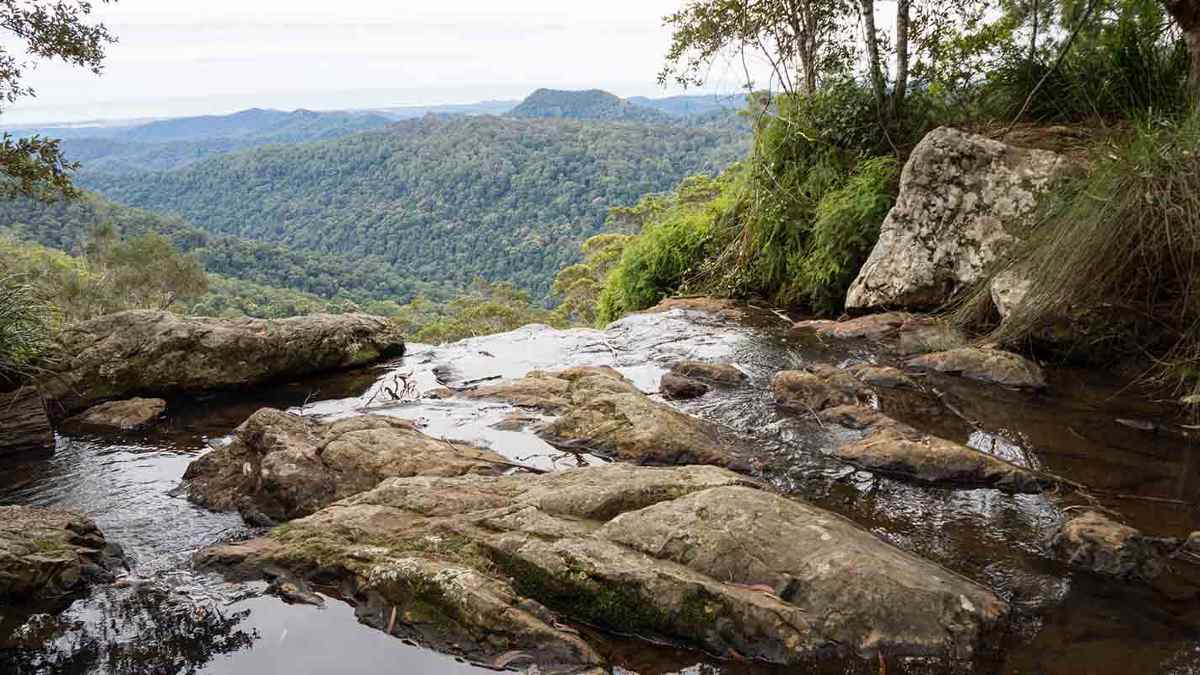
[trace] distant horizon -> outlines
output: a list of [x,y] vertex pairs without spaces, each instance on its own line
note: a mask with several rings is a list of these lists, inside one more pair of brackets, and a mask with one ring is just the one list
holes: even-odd
[[[31,127],[110,126],[134,125],[157,120],[227,115],[258,108],[293,112],[298,109],[316,112],[358,112],[362,110],[456,106],[493,102],[519,102],[537,89],[555,89],[573,91],[600,89],[623,98],[666,98],[674,96],[738,96],[742,91],[664,89],[657,86],[639,86],[630,83],[565,85],[561,83],[506,83],[501,85],[470,86],[471,92],[450,89],[438,90],[373,89],[341,91],[275,92],[258,97],[239,94],[161,98],[69,104],[56,103],[37,106],[35,97],[0,113],[0,128],[5,129],[27,129]],[[96,115],[84,111],[95,110]]]

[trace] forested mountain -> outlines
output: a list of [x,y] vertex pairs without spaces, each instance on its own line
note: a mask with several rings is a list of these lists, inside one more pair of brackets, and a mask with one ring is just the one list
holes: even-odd
[[303,142],[334,138],[366,130],[377,129],[393,122],[387,116],[371,113],[322,112],[303,110],[288,112],[272,110],[252,109],[228,115],[191,117],[157,121],[140,125],[117,127],[77,127],[22,130],[22,135],[38,134],[63,140],[62,147],[67,159],[81,163],[84,173],[128,173],[174,169],[213,155],[272,144]]
[[206,233],[178,218],[165,217],[149,211],[121,206],[90,193],[77,200],[47,203],[27,198],[0,200],[0,233],[78,255],[94,232],[109,227],[117,236],[134,237],[150,233],[158,233],[168,238],[181,252],[194,254],[210,273],[263,286],[291,289],[327,299],[344,298],[362,304],[378,301],[406,302],[418,294],[438,300],[449,298],[452,290],[437,284],[427,283],[404,274],[377,256],[367,255],[352,257],[308,251],[293,251],[283,246]]
[[672,122],[671,116],[655,109],[633,104],[608,92],[596,89],[577,91],[538,89],[507,114],[513,117],[620,120],[636,121],[654,124],[668,124]]
[[696,128],[613,121],[429,116],[394,124],[385,129],[311,144],[266,147],[212,158],[176,170],[134,175],[83,173],[80,182],[121,203],[180,215],[211,233],[288,246],[293,252],[335,254],[384,262],[393,275],[462,287],[476,276],[510,280],[544,298],[556,270],[578,258],[578,243],[599,231],[609,207],[633,204],[643,194],[667,190],[686,176],[700,172],[715,173],[745,154],[749,137],[739,129]]

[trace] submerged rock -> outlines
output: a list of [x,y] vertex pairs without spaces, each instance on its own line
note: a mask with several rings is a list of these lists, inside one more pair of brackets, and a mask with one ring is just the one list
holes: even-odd
[[42,396],[34,387],[27,386],[8,392],[0,392],[0,456],[12,453],[52,449],[55,443],[54,435]]
[[1124,580],[1153,581],[1167,569],[1168,557],[1180,544],[1174,539],[1147,537],[1135,528],[1117,522],[1100,512],[1088,509],[1064,522],[1052,537],[1049,546],[1053,555],[1073,568]]
[[1044,388],[1047,384],[1044,372],[1037,364],[1017,354],[993,348],[964,347],[947,351],[931,353],[909,360],[907,365],[912,368],[954,374],[973,379],[1012,387],[1037,389]]
[[163,399],[153,398],[136,398],[125,400],[108,402],[91,407],[81,414],[68,421],[83,426],[124,431],[140,429],[154,422],[166,411],[167,403]]
[[614,463],[543,475],[396,478],[272,532],[268,538],[213,548],[201,555],[200,565],[220,567],[235,575],[278,566],[301,576],[341,581],[371,608],[373,626],[393,624],[404,634],[473,658],[492,660],[511,649],[527,652],[543,672],[569,672],[604,662],[566,622],[582,622],[619,632],[669,640],[725,657],[794,665],[827,655],[931,656],[954,660],[974,657],[1005,618],[1007,606],[985,588],[884,542],[840,516],[776,495],[738,474],[714,467],[651,468]]
[[710,423],[652,400],[614,369],[606,367],[580,367],[553,372],[533,371],[521,379],[480,388],[467,394],[473,398],[495,398],[517,405],[537,408],[559,416],[538,429],[539,436],[556,447],[585,452],[640,464],[705,464],[741,468],[744,463],[722,438],[718,429]]
[[812,332],[822,336],[838,339],[867,339],[878,340],[898,332],[905,322],[914,316],[903,312],[884,312],[841,321],[823,320],[808,320],[795,323],[791,329],[793,333]]
[[281,379],[364,365],[379,359],[403,354],[404,344],[397,330],[384,318],[358,314],[333,315],[321,314],[275,320],[181,317],[162,311],[136,310],[114,314],[68,326],[60,336],[57,351],[63,356],[54,376],[44,379],[46,397],[56,402],[67,414],[99,401],[125,397],[134,393],[163,395],[178,392],[245,387]]
[[698,380],[672,373],[665,373],[660,380],[660,391],[666,398],[681,400],[697,398],[709,392],[709,386]]
[[662,313],[677,309],[701,312],[712,315],[721,320],[737,320],[746,317],[746,310],[738,303],[729,299],[704,296],[691,297],[667,298],[652,307],[641,311],[640,313]]
[[1039,196],[1059,179],[1077,171],[1077,165],[1066,157],[1050,151],[1020,148],[944,126],[929,133],[915,148],[903,169],[898,200],[882,225],[879,240],[848,291],[846,308],[857,309],[892,307],[930,308],[942,305],[959,292],[980,281],[992,263],[1005,254],[1017,239],[1013,233],[1032,215]]
[[688,360],[678,362],[673,365],[670,372],[675,375],[724,385],[737,385],[746,382],[748,378],[745,373],[732,364],[718,363],[711,363],[699,361]]
[[0,506],[0,598],[27,599],[45,599],[59,597],[81,589],[88,584],[112,581],[115,573],[125,569],[120,548],[107,542],[103,535],[91,520],[74,511],[22,506]]
[[259,410],[235,430],[233,441],[198,458],[189,465],[184,475],[190,500],[217,511],[239,510],[254,522],[280,521],[307,515],[336,500],[374,487],[384,478],[396,476],[454,476],[466,474],[496,475],[513,467],[512,463],[491,451],[460,443],[432,438],[416,430],[409,421],[377,416],[361,416],[326,424],[273,409]]
[[1012,493],[1039,493],[1055,485],[1055,481],[1051,478],[1016,465],[989,454],[952,441],[923,433],[872,411],[856,416],[840,408],[840,417],[850,422],[845,426],[872,429],[864,438],[844,444],[832,452],[834,456],[859,468],[874,472],[892,475],[927,484],[972,488],[985,487]]
[[915,381],[909,376],[897,368],[864,363],[851,366],[848,371],[863,383],[879,387],[897,389],[920,389]]
[[848,372],[829,366],[814,365],[810,370],[787,370],[774,374],[770,386],[776,404],[786,409],[799,413],[818,413],[825,409],[845,405],[856,405],[868,401],[872,394],[870,389]]

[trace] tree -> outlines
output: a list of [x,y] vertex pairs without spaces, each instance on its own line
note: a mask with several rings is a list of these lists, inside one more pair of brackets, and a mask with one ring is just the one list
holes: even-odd
[[[22,83],[23,72],[40,60],[57,60],[100,74],[106,46],[115,42],[115,38],[102,23],[88,22],[94,5],[87,0],[0,0],[0,29],[15,37],[23,46],[25,54],[16,54],[0,46],[0,110],[22,97],[36,96],[36,91]],[[38,137],[16,138],[6,132],[0,140],[0,172],[5,178],[0,184],[0,192],[6,195],[25,194],[44,196],[56,193],[74,194],[69,173],[77,167],[63,157],[57,140]]]
[[[664,22],[672,28],[672,41],[659,80],[663,85],[672,80],[684,86],[702,84],[707,70],[717,58],[731,50],[744,58],[747,51],[756,53],[771,63],[773,83],[787,93],[814,94],[824,74],[845,68],[852,60],[852,53],[847,50],[846,32],[850,25],[851,6],[847,0],[694,0],[679,11],[664,18]],[[745,84],[749,90],[756,87],[747,68]]]
[[1190,67],[1188,85],[1195,106],[1200,107],[1200,0],[1162,0],[1168,12],[1179,26],[1183,33],[1184,39],[1187,45],[1190,58]]

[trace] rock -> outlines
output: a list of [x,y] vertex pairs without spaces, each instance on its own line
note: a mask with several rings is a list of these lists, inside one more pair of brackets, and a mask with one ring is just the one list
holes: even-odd
[[109,543],[91,520],[74,511],[23,506],[0,506],[0,598],[31,599],[46,599],[60,597],[81,589],[89,584],[111,582],[124,565],[119,547]]
[[913,355],[944,351],[967,346],[970,341],[967,335],[960,329],[939,318],[924,316],[914,316],[902,325],[899,332],[899,338],[896,346],[899,353],[907,355]]
[[26,386],[9,392],[0,392],[0,457],[12,453],[40,450],[53,449],[55,445],[55,439],[42,396],[35,388]]
[[533,371],[522,379],[480,388],[468,394],[472,398],[495,398],[519,405],[533,407],[558,415],[556,419],[542,426],[538,435],[556,447],[586,452],[639,464],[705,464],[741,468],[745,466],[722,438],[718,429],[710,423],[652,400],[614,369],[606,367],[578,367],[555,372]]
[[731,364],[701,362],[688,360],[675,363],[672,367],[670,372],[677,376],[696,379],[712,383],[727,385],[738,385],[748,381],[746,374]]
[[456,395],[454,391],[446,387],[437,387],[427,391],[422,394],[421,398],[433,400],[447,400],[452,398]]
[[909,360],[906,365],[911,368],[959,375],[973,379],[1012,387],[1037,389],[1044,388],[1047,384],[1044,372],[1037,364],[1017,354],[993,348],[964,347],[947,351],[928,354]]
[[867,339],[876,340],[895,334],[912,315],[904,312],[887,312],[878,314],[872,314],[842,321],[816,320],[801,321],[794,324],[791,329],[792,333],[813,332],[821,336],[842,339]]
[[68,421],[82,426],[127,431],[143,428],[158,419],[166,409],[167,403],[162,399],[135,398],[126,400],[108,402],[91,407],[81,414]]
[[466,474],[496,475],[512,467],[510,462],[493,452],[465,444],[432,438],[414,429],[410,421],[378,416],[361,416],[326,424],[266,407],[256,412],[235,430],[233,441],[192,461],[183,475],[190,499],[210,509],[221,511],[240,510],[253,522],[284,521],[311,513],[336,500],[374,487],[384,478],[396,476],[454,476]]
[[1020,148],[944,126],[929,133],[914,149],[902,173],[898,200],[882,225],[879,240],[849,290],[846,301],[847,309],[891,307],[930,308],[941,306],[959,292],[980,281],[990,265],[1006,253],[1016,240],[1013,233],[1031,216],[1039,197],[1059,179],[1077,172],[1079,166],[1067,157],[1050,151]]
[[746,312],[735,302],[728,299],[700,296],[692,297],[665,298],[656,305],[638,313],[661,313],[677,309],[700,312],[712,315],[721,320],[735,321],[746,317]]
[[278,597],[286,603],[294,605],[299,604],[323,607],[325,603],[324,598],[311,590],[306,582],[282,576],[278,576],[270,580],[266,593]]
[[770,387],[777,405],[794,412],[815,414],[828,408],[845,405],[856,405],[864,402],[871,397],[872,392],[851,374],[833,367],[817,365],[810,370],[789,370],[776,373],[771,380]]
[[915,381],[901,370],[893,367],[863,363],[851,366],[848,371],[861,382],[874,386],[885,388],[904,389],[920,389]]
[[666,398],[681,400],[696,398],[705,395],[709,390],[709,386],[698,380],[670,373],[665,373],[660,380],[660,391]]
[[276,320],[181,317],[162,311],[137,310],[123,312],[68,326],[60,335],[58,349],[62,356],[56,375],[45,380],[43,392],[67,414],[101,401],[137,394],[166,395],[179,392],[239,388],[331,370],[361,366],[377,360],[403,354],[404,344],[399,334],[387,319],[360,314],[331,315],[321,314]]
[[1032,281],[1024,271],[1018,268],[1010,267],[994,275],[989,284],[989,290],[992,301],[1002,319],[1007,319],[1018,305],[1022,302],[1032,286]]
[[1073,568],[1124,580],[1152,581],[1166,571],[1168,556],[1179,546],[1175,539],[1146,537],[1137,529],[1118,523],[1099,511],[1084,511],[1064,522],[1052,537],[1049,546],[1053,555]]
[[856,430],[866,429],[882,422],[887,424],[892,421],[880,412],[861,405],[852,404],[848,405],[841,405],[826,409],[818,413],[818,417],[822,422],[834,424]]
[[350,597],[387,611],[359,615],[395,616],[399,631],[474,659],[489,660],[515,649],[527,653],[542,672],[569,672],[582,667],[603,666],[603,660],[570,626],[571,621],[690,645],[722,657],[792,665],[830,654],[897,657],[920,656],[970,660],[987,644],[1006,616],[1007,606],[985,588],[885,542],[838,515],[775,494],[740,475],[714,467],[651,468],[612,463],[543,475],[396,478],[270,533],[266,538],[204,551],[197,563],[240,576],[280,566],[302,576],[342,582]]
[[844,444],[831,453],[836,457],[863,470],[896,476],[920,483],[968,488],[993,488],[1010,493],[1039,493],[1055,485],[1055,480],[986,453],[946,439],[928,435],[879,414],[877,418],[846,416],[853,422],[862,422],[873,429],[864,438]]

